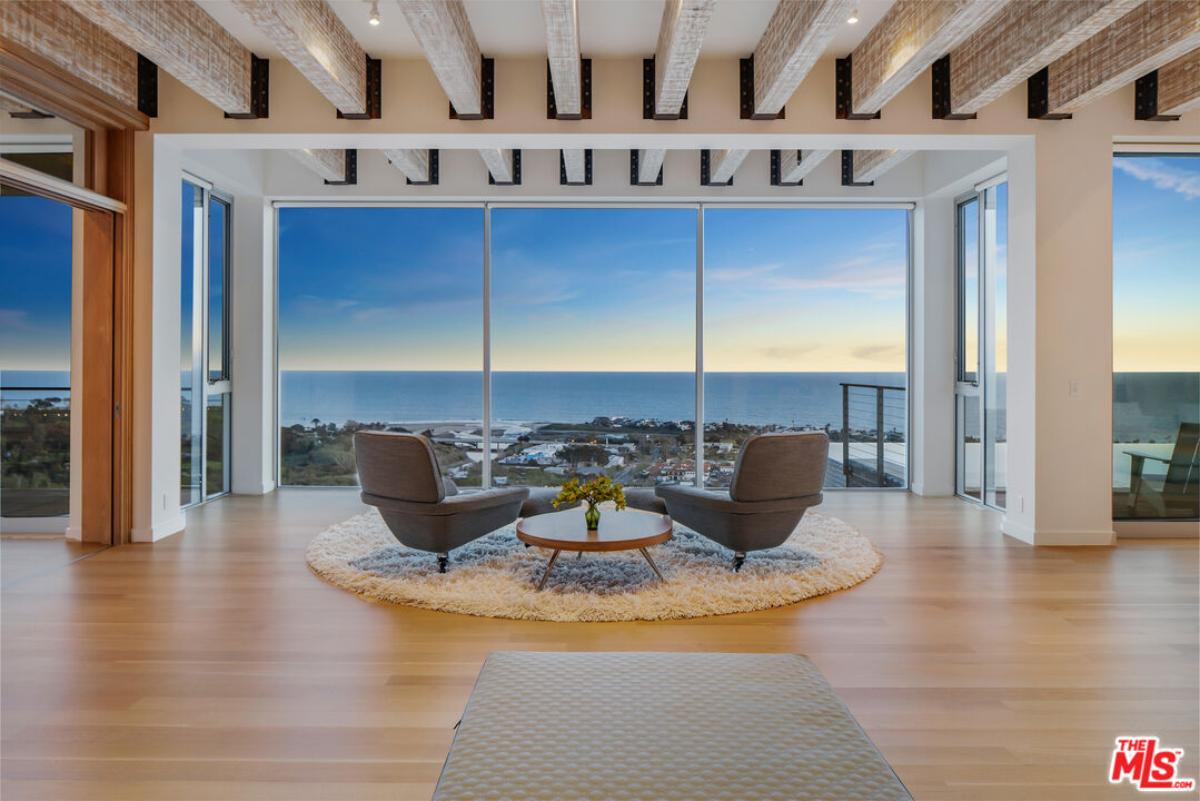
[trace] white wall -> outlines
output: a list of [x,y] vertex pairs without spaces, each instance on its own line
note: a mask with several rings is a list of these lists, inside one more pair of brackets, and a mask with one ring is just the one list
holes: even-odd
[[138,202],[135,209],[134,332],[134,415],[133,448],[134,455],[133,542],[151,542],[184,529],[187,518],[180,508],[180,446],[181,426],[180,395],[180,182],[182,163],[178,149],[156,141],[151,133],[135,134],[136,195],[141,199],[152,198],[155,202]]

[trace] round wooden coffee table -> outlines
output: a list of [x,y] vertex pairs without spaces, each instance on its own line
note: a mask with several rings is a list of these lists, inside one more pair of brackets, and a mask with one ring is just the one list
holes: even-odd
[[605,552],[638,549],[660,581],[665,581],[646,548],[668,541],[672,536],[673,523],[670,516],[628,509],[621,511],[603,510],[597,531],[587,531],[583,508],[568,510],[519,519],[516,525],[517,539],[527,544],[553,550],[537,588],[542,590],[561,551],[577,551],[581,557],[584,552]]

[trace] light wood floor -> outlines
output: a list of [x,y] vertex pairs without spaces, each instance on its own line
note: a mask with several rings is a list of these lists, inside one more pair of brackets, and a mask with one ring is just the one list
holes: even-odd
[[1033,549],[1000,536],[998,515],[957,501],[872,492],[829,495],[823,511],[844,517],[870,535],[887,555],[881,573],[853,590],[773,611],[674,623],[561,624],[480,619],[370,603],[320,582],[303,564],[305,543],[321,527],[358,511],[357,498],[347,491],[296,491],[226,499],[189,513],[189,531],[155,545],[113,548],[3,591],[2,799],[174,799],[400,800],[428,798],[477,671],[487,652],[500,649],[795,651],[812,657],[918,799],[1090,801],[1137,797],[1129,786],[1109,787],[1104,776],[1115,736],[1153,733],[1186,750],[1184,775],[1200,778],[1198,675],[1198,553],[1195,541],[1133,541],[1114,549]]

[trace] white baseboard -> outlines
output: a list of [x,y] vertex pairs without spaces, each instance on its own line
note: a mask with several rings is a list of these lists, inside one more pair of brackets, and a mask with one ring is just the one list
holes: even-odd
[[237,495],[248,495],[252,496],[259,495],[265,495],[274,491],[276,487],[274,481],[262,481],[261,483],[239,484],[235,484],[232,488],[232,494]]
[[83,538],[83,533],[81,527],[72,526],[68,526],[65,531],[65,535],[67,539],[81,542]]
[[1038,530],[1004,516],[1001,529],[1004,534],[1028,544],[1036,546],[1110,546],[1116,544],[1113,530],[1085,531],[1054,531]]
[[186,526],[186,516],[181,513],[168,520],[160,522],[150,527],[138,528],[132,528],[131,537],[133,543],[152,543],[183,531]]

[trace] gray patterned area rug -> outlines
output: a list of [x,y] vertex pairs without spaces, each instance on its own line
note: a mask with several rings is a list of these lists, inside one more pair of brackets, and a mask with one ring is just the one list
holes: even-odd
[[912,801],[911,795],[815,666],[806,658],[795,654],[497,652],[487,658],[470,697],[433,796],[433,801],[714,801]]
[[434,555],[400,546],[374,509],[321,532],[310,544],[306,558],[313,571],[333,584],[371,599],[443,611],[502,618],[559,621],[612,621],[677,619],[762,610],[853,587],[876,573],[883,558],[866,537],[842,520],[809,512],[788,541],[780,547],[751,553],[740,573],[731,570],[731,552],[678,524],[671,540],[650,550],[666,580],[660,583],[637,551],[560,557],[543,592],[535,586],[544,569],[549,551],[522,546],[511,525],[453,551],[448,573],[438,574]]

